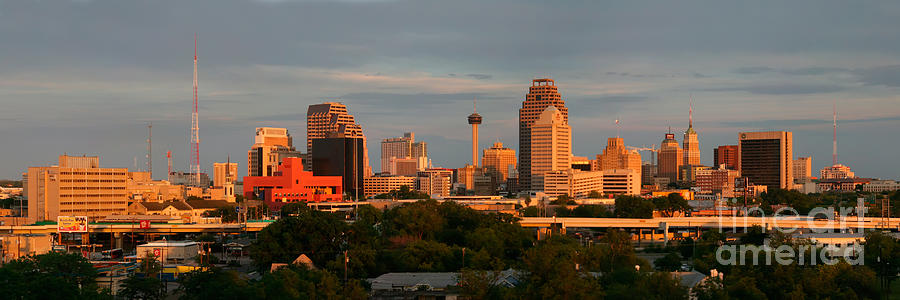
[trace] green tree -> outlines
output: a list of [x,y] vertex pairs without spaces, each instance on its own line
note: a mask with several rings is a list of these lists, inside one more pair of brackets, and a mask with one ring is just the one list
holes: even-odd
[[235,271],[225,270],[213,267],[207,270],[199,271],[195,271],[185,274],[180,275],[178,282],[180,286],[177,291],[181,293],[180,299],[186,300],[195,299],[245,299],[254,298],[255,293],[250,284]]
[[430,199],[430,196],[427,194],[416,190],[412,190],[409,185],[402,185],[398,190],[394,190],[387,193],[374,196],[375,199]]
[[625,195],[620,195],[615,198],[615,216],[619,218],[652,218],[653,214],[654,206],[652,202],[646,199],[637,196]]
[[549,239],[541,242],[534,248],[527,250],[523,258],[524,274],[521,284],[523,285],[519,297],[526,299],[587,299],[598,298],[602,296],[602,290],[599,282],[582,267],[578,260],[578,252],[580,248],[575,240],[562,236],[553,236]]
[[149,254],[140,260],[140,267],[136,273],[123,281],[121,290],[119,295],[127,299],[161,299],[164,297],[162,281],[158,277],[160,272],[162,271],[162,267],[156,256]]
[[577,203],[567,194],[563,194],[558,196],[556,196],[558,197],[549,204],[553,205],[572,205]]
[[256,239],[250,247],[250,256],[258,267],[262,269],[268,269],[272,262],[289,263],[302,254],[306,254],[318,266],[323,266],[327,262],[340,255],[348,237],[347,232],[349,225],[332,213],[317,211],[302,206],[298,208],[297,217],[283,217],[260,231]]
[[748,229],[747,233],[746,233],[740,237],[741,244],[763,245],[765,239],[768,235],[763,232],[763,228],[759,225],[754,225]]
[[690,210],[691,208],[681,194],[677,193],[670,193],[669,195],[661,197],[656,197],[652,199],[655,209],[661,213],[663,217],[670,217],[674,216],[678,212],[684,212]]
[[883,283],[882,286],[887,287],[889,293],[890,291],[891,283],[897,278],[897,274],[900,273],[900,241],[879,231],[872,231],[866,234],[866,241],[864,247],[865,261],[865,265],[872,269]]
[[438,205],[436,201],[432,200],[427,200],[403,205],[385,212],[385,221],[387,226],[398,233],[415,237],[417,239],[422,239],[423,237],[432,238],[435,233],[443,228],[445,221],[443,217],[438,212]]
[[661,258],[657,259],[654,263],[657,270],[665,271],[670,272],[676,271],[680,268],[681,264],[681,257],[678,253],[674,252],[670,252]]
[[473,300],[499,299],[508,292],[506,288],[502,287],[497,284],[502,274],[499,270],[482,270],[464,269],[460,271],[458,284],[463,295]]
[[605,205],[580,205],[572,210],[571,215],[573,217],[605,218],[613,216],[609,211]]
[[262,279],[257,284],[257,293],[254,298],[273,299],[367,299],[368,295],[358,280],[350,280],[343,285],[335,274],[320,270],[310,270],[304,267],[292,265],[264,275]]
[[9,299],[78,299],[103,297],[98,292],[98,287],[96,282],[97,272],[89,262],[81,256],[76,254],[65,254],[54,252],[50,252],[46,254],[36,255],[21,258],[8,263],[0,267],[0,295]]
[[596,190],[595,190],[593,191],[592,191],[588,194],[588,198],[602,198],[602,193]]

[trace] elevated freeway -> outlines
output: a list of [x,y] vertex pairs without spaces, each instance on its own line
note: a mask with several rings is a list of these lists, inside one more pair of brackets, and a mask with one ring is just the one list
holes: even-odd
[[[202,224],[151,224],[150,228],[141,229],[138,224],[88,224],[88,233],[130,233],[132,232],[150,234],[189,233],[230,233],[257,232],[268,226],[272,222],[248,222],[246,223]],[[0,226],[0,233],[17,234],[48,234],[57,232],[57,224],[49,224],[47,225]]]
[[528,228],[546,228],[550,227],[571,228],[612,228],[635,229],[656,229],[677,228],[726,229],[741,230],[757,225],[767,229],[778,228],[788,228],[834,230],[863,228],[864,229],[885,229],[896,230],[900,229],[900,218],[885,218],[869,217],[863,218],[849,217],[837,220],[818,219],[803,216],[793,217],[743,217],[724,216],[720,217],[679,217],[646,219],[624,218],[586,218],[526,217],[519,220],[522,226]]

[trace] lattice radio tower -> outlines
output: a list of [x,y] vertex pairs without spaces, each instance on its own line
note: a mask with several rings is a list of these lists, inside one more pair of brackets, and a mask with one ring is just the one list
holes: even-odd
[[191,181],[194,186],[200,186],[200,170],[199,147],[200,141],[199,137],[198,102],[198,73],[197,60],[198,62],[197,53],[197,37],[195,33],[195,51],[193,63],[194,63],[193,82],[193,110],[192,117],[191,140],[191,172],[194,173]]

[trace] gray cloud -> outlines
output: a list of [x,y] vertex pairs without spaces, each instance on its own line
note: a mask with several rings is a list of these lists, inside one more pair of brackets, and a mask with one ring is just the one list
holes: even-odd
[[786,83],[782,84],[773,84],[755,85],[707,89],[707,91],[734,91],[747,92],[752,94],[775,95],[787,95],[810,94],[832,93],[845,90],[847,87],[831,84],[807,84],[799,83],[797,84]]
[[851,69],[836,67],[814,66],[810,67],[794,68],[775,68],[764,66],[749,66],[745,67],[735,68],[734,73],[741,74],[754,74],[775,73],[779,73],[789,75],[822,75],[830,73],[845,72],[849,72]]
[[[727,121],[719,123],[725,127],[748,128],[788,128],[796,126],[805,126],[816,125],[831,126],[833,120],[829,119],[770,119],[766,120]],[[883,117],[859,119],[838,120],[838,127],[842,124],[860,124],[880,122],[900,121],[900,116],[893,116],[889,117]]]
[[889,66],[882,66],[856,70],[855,72],[859,77],[860,81],[867,85],[880,85],[892,87],[900,87],[900,65],[891,65]]
[[[339,94],[369,133],[391,136],[408,130],[448,137],[446,142],[435,141],[435,160],[453,168],[465,162],[466,144],[452,140],[463,137],[471,100],[477,95],[485,129],[507,126],[497,136],[515,136],[517,110],[532,78],[544,75],[556,79],[576,124],[597,115],[619,115],[628,120],[641,120],[645,128],[664,128],[666,119],[683,118],[683,112],[671,117],[675,100],[694,90],[697,101],[705,91],[715,91],[711,106],[696,110],[695,121],[701,126],[704,114],[766,120],[773,109],[764,107],[745,112],[759,94],[783,103],[781,109],[796,111],[799,118],[817,116],[808,109],[811,102],[831,103],[835,91],[858,92],[869,101],[856,113],[873,114],[896,109],[895,91],[882,88],[900,86],[898,22],[900,3],[884,1],[865,5],[837,0],[714,2],[692,0],[649,3],[638,1],[585,1],[565,3],[509,0],[409,1],[266,1],[220,0],[131,2],[121,1],[0,1],[0,107],[18,114],[0,114],[0,135],[16,143],[0,143],[0,177],[16,178],[28,164],[51,161],[59,150],[87,152],[102,150],[104,164],[131,166],[133,155],[143,156],[143,120],[154,120],[154,138],[171,145],[184,158],[187,154],[193,34],[199,33],[202,159],[206,162],[246,151],[255,125],[283,124],[302,141],[305,107]],[[576,149],[602,149],[604,131],[584,133],[576,127]],[[852,73],[859,82],[778,81],[777,76],[810,80],[813,76]],[[888,159],[859,170],[860,174],[893,175],[900,162]],[[631,144],[659,143],[659,132],[631,132],[626,140]],[[703,145],[733,143],[734,133],[701,136]],[[853,71],[831,66],[856,63],[887,66]],[[796,148],[819,152],[817,145],[797,135]],[[880,142],[870,131],[858,131],[862,143]],[[859,163],[871,162],[870,150],[859,147]],[[432,113],[428,122],[405,117]],[[805,95],[802,105],[790,100],[793,95]],[[165,160],[157,158],[157,170],[164,169]],[[358,74],[379,74],[361,80]],[[882,148],[900,147],[895,141]]]
[[472,78],[480,80],[485,80],[493,78],[493,76],[488,74],[468,74],[465,76]]

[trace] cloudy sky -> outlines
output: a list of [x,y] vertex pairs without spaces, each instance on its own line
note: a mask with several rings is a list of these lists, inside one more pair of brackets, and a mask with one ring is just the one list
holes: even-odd
[[103,167],[145,168],[147,122],[154,122],[154,167],[157,179],[164,177],[166,149],[175,153],[175,169],[184,170],[188,167],[192,73],[193,35],[199,35],[201,159],[205,170],[230,155],[245,174],[246,155],[256,126],[288,127],[302,149],[305,136],[305,111],[309,104],[338,100],[348,105],[369,138],[373,166],[378,166],[378,140],[411,131],[427,143],[435,165],[460,168],[468,159],[469,128],[465,121],[475,96],[485,121],[481,128],[482,148],[497,140],[514,149],[517,144],[517,113],[532,78],[554,78],[569,108],[576,156],[592,156],[602,151],[608,137],[616,135],[615,119],[621,119],[621,134],[627,145],[658,145],[668,126],[680,134],[687,125],[688,102],[693,94],[695,128],[699,133],[703,163],[710,163],[714,146],[736,143],[738,131],[793,130],[796,156],[812,156],[814,170],[831,163],[832,105],[836,103],[839,116],[838,159],[864,177],[899,178],[900,111],[900,3],[885,1],[465,1],[229,1],[0,1],[0,178],[17,178],[29,166],[53,164],[60,153],[100,155]]

